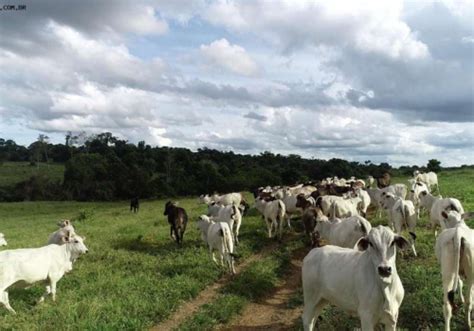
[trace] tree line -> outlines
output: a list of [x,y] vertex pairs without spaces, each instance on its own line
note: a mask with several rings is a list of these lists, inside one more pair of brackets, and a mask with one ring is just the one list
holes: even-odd
[[[129,199],[136,196],[142,198],[158,198],[176,196],[196,195],[206,193],[252,190],[259,186],[274,185],[287,185],[321,179],[331,176],[346,177],[355,176],[361,178],[370,175],[379,176],[386,172],[396,175],[410,175],[417,166],[405,166],[397,169],[386,163],[375,164],[368,160],[363,163],[353,162],[335,158],[328,160],[303,158],[294,154],[285,156],[266,151],[258,155],[245,155],[205,148],[199,149],[195,152],[185,148],[153,147],[143,141],[134,144],[116,137],[109,132],[88,136],[84,134],[75,135],[67,133],[64,144],[50,144],[48,136],[40,135],[37,140],[27,147],[16,144],[13,140],[0,139],[0,165],[7,161],[27,161],[33,167],[41,163],[55,162],[65,164],[64,177],[62,181],[55,181],[44,175],[36,175],[11,187],[0,188],[0,201],[36,200],[78,200],[83,201]],[[437,171],[441,168],[438,160],[430,160],[427,169]]]

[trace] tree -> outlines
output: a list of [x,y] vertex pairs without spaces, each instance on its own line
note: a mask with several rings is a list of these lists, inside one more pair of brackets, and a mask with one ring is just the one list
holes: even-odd
[[438,172],[441,171],[441,162],[435,159],[432,159],[428,161],[427,168],[428,171]]

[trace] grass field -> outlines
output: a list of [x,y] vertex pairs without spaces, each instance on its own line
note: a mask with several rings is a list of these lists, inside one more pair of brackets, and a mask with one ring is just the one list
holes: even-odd
[[[197,204],[197,199],[181,199],[179,204],[187,209],[191,220],[186,233],[183,248],[178,248],[169,238],[169,228],[163,214],[164,201],[143,201],[138,214],[128,212],[128,203],[28,202],[0,204],[0,231],[6,235],[10,249],[24,247],[38,247],[46,242],[49,234],[56,229],[56,221],[62,218],[82,219],[75,222],[76,231],[87,237],[86,244],[91,252],[74,263],[74,270],[58,283],[57,301],[53,303],[50,298],[42,305],[34,305],[44,290],[40,284],[27,289],[14,289],[10,291],[10,303],[19,315],[11,316],[0,306],[0,329],[11,330],[138,330],[146,329],[167,318],[183,302],[194,297],[204,288],[218,279],[225,272],[212,263],[193,223],[197,216],[205,211],[205,206]],[[411,330],[424,329],[437,330],[443,327],[441,280],[438,264],[434,255],[434,235],[425,229],[426,219],[425,215],[419,223],[416,247],[419,255],[416,259],[409,250],[397,256],[397,267],[406,292],[400,313],[399,328]],[[230,320],[249,302],[265,294],[281,277],[288,255],[288,248],[301,245],[301,234],[295,234],[295,239],[282,245],[273,255],[251,264],[231,283],[225,287],[217,298],[188,318],[179,330],[204,330]],[[474,210],[474,170],[442,172],[439,177],[442,195],[460,198],[466,210]],[[257,214],[251,211],[251,216],[245,217],[241,230],[241,245],[237,248],[242,261],[272,242],[265,237],[265,226]],[[352,329],[359,326],[359,321],[336,308],[327,308],[323,315],[321,330],[337,330]],[[454,329],[460,329],[462,315],[458,314],[453,323]],[[302,305],[302,296],[295,296],[291,305]],[[373,220],[369,217],[373,224],[384,224],[385,220]],[[407,182],[402,177],[396,182]],[[302,325],[296,324],[295,331]]]
[[52,163],[47,164],[45,163],[40,163],[32,167],[29,162],[5,162],[0,165],[0,187],[4,187],[14,185],[20,182],[28,180],[31,176],[36,175],[47,175],[50,179],[55,180],[62,182],[64,174],[64,164]]

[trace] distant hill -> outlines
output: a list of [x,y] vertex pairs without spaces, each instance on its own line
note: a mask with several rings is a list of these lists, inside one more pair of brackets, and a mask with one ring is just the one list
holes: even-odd
[[36,165],[32,165],[28,162],[3,162],[0,166],[0,187],[11,187],[18,183],[26,181],[36,175],[42,175],[47,176],[50,180],[62,182],[64,177],[64,164],[58,163],[39,163]]

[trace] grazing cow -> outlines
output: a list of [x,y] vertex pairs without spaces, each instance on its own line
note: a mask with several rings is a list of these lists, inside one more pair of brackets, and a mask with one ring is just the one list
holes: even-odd
[[0,233],[0,247],[3,246],[7,246],[7,242],[5,238],[3,233]]
[[462,215],[455,211],[446,212],[443,210],[442,215],[448,225],[451,220],[453,227],[443,230],[437,238],[436,243],[436,255],[441,267],[443,287],[443,310],[445,321],[445,330],[449,331],[453,308],[456,308],[454,302],[454,298],[458,285],[462,302],[464,302],[462,294],[462,283],[459,275],[464,276],[467,282],[467,296],[464,304],[465,310],[465,323],[469,331],[471,328],[471,318],[474,278],[474,231],[467,226],[462,219]]
[[361,330],[374,330],[377,324],[384,324],[388,330],[396,330],[399,308],[404,296],[404,290],[396,269],[396,247],[403,248],[408,245],[407,239],[395,234],[387,227],[379,226],[372,229],[367,236],[360,239],[356,245],[358,249],[350,249],[329,245],[311,250],[303,261],[302,276],[304,300],[303,323],[304,331],[312,331],[316,320],[326,304],[331,303],[354,315],[358,315],[361,321]]
[[61,245],[65,243],[67,239],[71,238],[76,236],[75,230],[70,220],[63,220],[57,223],[60,228],[56,231],[50,234],[47,244],[54,244]]
[[224,265],[224,259],[232,275],[235,274],[234,261],[234,249],[231,230],[228,224],[224,222],[218,222],[216,223],[210,220],[208,216],[202,215],[198,218],[197,226],[201,233],[201,237],[208,245],[212,260],[217,264],[214,254],[214,250],[218,250],[221,265]]
[[262,214],[267,226],[268,233],[268,237],[271,238],[273,237],[272,232],[272,228],[276,229],[274,234],[276,237],[277,230],[279,241],[282,237],[282,231],[284,218],[286,213],[285,205],[280,199],[274,200],[266,200],[262,198],[257,198],[255,201],[255,205],[257,209]]
[[327,217],[319,215],[316,221],[315,231],[319,233],[321,238],[327,240],[331,246],[332,245],[349,248],[353,248],[359,239],[366,236],[370,231],[372,227],[370,223],[364,218],[360,216],[352,216],[347,218],[339,219],[338,218],[330,220]]
[[130,211],[133,211],[134,213],[138,213],[139,209],[139,201],[138,197],[135,197],[131,199],[130,204]]
[[440,192],[438,183],[438,179],[436,173],[432,172],[425,173],[421,173],[417,170],[413,172],[414,179],[415,181],[425,183],[431,193],[433,191],[433,187],[436,187],[439,195]]
[[178,207],[174,202],[168,201],[165,206],[164,215],[168,217],[168,222],[170,225],[170,238],[175,239],[178,245],[182,244],[184,234],[188,220],[187,214],[184,208]]
[[38,302],[43,302],[47,295],[51,294],[54,302],[56,298],[56,284],[62,278],[64,274],[71,271],[73,262],[82,254],[88,252],[87,248],[84,244],[82,238],[76,236],[66,238],[66,244],[60,246],[53,244],[37,248],[8,250],[0,252],[0,302],[4,305],[6,309],[15,314],[14,310],[9,303],[7,289],[13,285],[16,287],[24,287],[39,281],[49,281],[46,291]]

